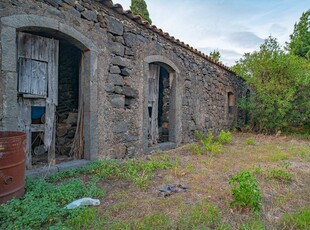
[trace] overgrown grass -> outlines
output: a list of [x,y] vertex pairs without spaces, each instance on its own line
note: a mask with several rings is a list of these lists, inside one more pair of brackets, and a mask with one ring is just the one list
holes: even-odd
[[26,193],[22,199],[13,199],[5,205],[0,205],[0,229],[34,229],[45,228],[48,226],[64,226],[68,223],[74,222],[77,216],[83,216],[90,212],[87,208],[82,207],[74,210],[69,210],[64,208],[67,204],[81,197],[96,197],[98,198],[104,196],[105,192],[96,186],[96,179],[92,179],[86,186],[80,179],[71,179],[57,185],[50,183],[42,179],[36,180],[27,180]]
[[298,212],[288,213],[283,216],[281,220],[281,229],[294,229],[305,230],[309,229],[310,223],[310,209],[308,208],[304,208],[306,209],[303,209]]
[[[90,220],[94,218],[94,212],[90,209],[81,207],[73,210],[68,210],[64,208],[65,205],[77,199],[84,197],[94,197],[99,198],[104,196],[105,192],[97,187],[97,183],[101,180],[109,178],[122,178],[133,182],[134,184],[142,189],[145,189],[149,180],[153,178],[155,169],[171,169],[175,163],[166,155],[161,155],[152,158],[148,161],[140,159],[132,159],[122,163],[119,161],[96,161],[80,169],[70,170],[61,172],[43,179],[27,180],[26,193],[22,199],[14,199],[5,205],[1,205],[0,214],[0,229],[14,229],[37,228],[49,226],[54,226],[61,229],[65,225],[78,227],[85,226]],[[82,174],[92,175],[90,180],[86,185],[79,179],[73,178]]]
[[206,200],[204,200],[190,207],[186,210],[183,213],[183,214],[180,219],[178,229],[205,229],[209,228],[213,229],[217,227],[220,223],[221,217],[219,209],[212,204],[211,204]]
[[[40,180],[27,180],[27,191],[25,197],[20,199],[13,199],[10,203],[0,206],[0,229],[181,229],[306,229],[302,226],[308,226],[309,210],[301,208],[309,203],[308,188],[308,162],[305,158],[310,149],[307,143],[294,141],[288,142],[284,139],[259,135],[247,134],[234,134],[234,143],[222,146],[223,153],[214,156],[203,148],[203,154],[198,156],[189,152],[187,148],[183,148],[166,152],[155,152],[151,158],[146,159],[140,158],[126,161],[112,160],[96,161],[80,169],[65,171]],[[86,197],[101,198],[101,205],[97,207],[82,207],[71,210],[64,209],[65,205],[76,199]],[[169,184],[181,184],[189,188],[185,193],[174,193],[164,198],[157,189]],[[250,137],[257,141],[254,147],[245,146],[245,141]],[[240,174],[245,168],[253,174],[249,176]],[[233,197],[237,202],[232,205],[240,208],[231,208],[230,203]],[[260,212],[251,212],[255,205],[260,208]],[[212,142],[218,142],[218,137],[213,137]],[[234,181],[229,186],[228,177]],[[291,212],[300,208],[301,212]],[[239,193],[239,199],[234,195]]]

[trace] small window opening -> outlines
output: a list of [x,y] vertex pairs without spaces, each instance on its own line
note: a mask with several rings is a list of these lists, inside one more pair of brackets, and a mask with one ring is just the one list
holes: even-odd
[[229,92],[228,95],[228,113],[231,114],[234,112],[234,108],[235,104],[234,95],[232,92]]

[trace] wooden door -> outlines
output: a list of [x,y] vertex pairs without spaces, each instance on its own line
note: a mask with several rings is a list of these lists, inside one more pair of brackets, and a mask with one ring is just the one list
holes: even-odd
[[157,64],[150,64],[149,67],[149,79],[148,77],[149,85],[148,101],[149,119],[149,140],[151,145],[157,144],[159,136],[158,129],[158,106],[159,90],[159,86],[160,66]]
[[[58,101],[58,62],[59,44],[58,40],[48,38],[21,32],[18,32],[18,82],[19,104],[20,113],[19,118],[20,127],[27,133],[27,156],[26,165],[29,170],[32,166],[31,161],[32,156],[31,141],[31,132],[44,132],[44,145],[47,151],[49,164],[54,164],[55,162],[55,118],[55,112]],[[40,106],[45,107],[45,124],[37,125],[32,124],[31,113],[32,106]]]

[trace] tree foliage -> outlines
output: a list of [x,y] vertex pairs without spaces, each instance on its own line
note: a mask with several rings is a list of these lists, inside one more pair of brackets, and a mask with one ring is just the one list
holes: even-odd
[[220,50],[215,50],[211,52],[210,53],[210,57],[214,60],[218,62],[220,61],[221,55],[219,51]]
[[148,21],[151,25],[152,23],[152,21],[149,16],[149,12],[148,11],[146,2],[143,0],[131,0],[131,4],[130,8],[133,13],[137,15],[141,16],[142,19]]
[[308,58],[310,61],[310,10],[309,10],[305,12],[304,12],[301,17],[299,22],[295,24],[293,34],[290,35],[290,43],[287,43],[288,47],[287,47],[290,52],[291,53],[299,56]]
[[249,111],[251,119],[251,126],[253,130],[261,132],[272,133],[280,130],[284,130],[294,126],[301,126],[309,124],[310,120],[310,63],[305,59],[295,55],[286,53],[280,47],[276,39],[270,36],[260,47],[260,50],[252,53],[246,53],[237,63],[233,68],[239,75],[246,79],[247,83],[252,87],[253,91],[250,100],[241,102],[240,106]]

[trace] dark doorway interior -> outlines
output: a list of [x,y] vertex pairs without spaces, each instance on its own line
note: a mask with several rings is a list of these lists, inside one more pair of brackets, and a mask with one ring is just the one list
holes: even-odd
[[78,119],[79,91],[79,77],[80,73],[81,53],[80,49],[63,40],[60,40],[59,47],[59,56],[58,99],[58,105],[56,108],[57,120],[56,141],[55,145],[56,157],[56,161],[58,157],[58,161],[69,160],[65,158],[73,157],[72,147],[77,127]]
[[158,108],[158,126],[159,138],[158,142],[160,143],[169,141],[169,118],[170,98],[170,94],[171,90],[169,78],[169,73],[164,67],[160,67],[159,86]]

